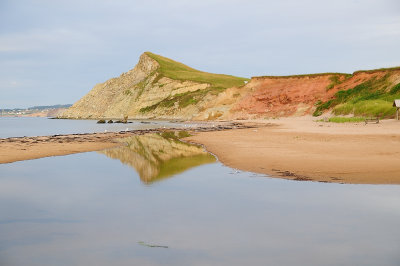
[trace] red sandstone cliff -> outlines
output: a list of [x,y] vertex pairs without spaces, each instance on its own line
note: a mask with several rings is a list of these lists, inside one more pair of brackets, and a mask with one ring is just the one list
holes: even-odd
[[333,99],[338,91],[352,89],[358,85],[367,81],[375,81],[385,78],[385,82],[381,82],[377,89],[389,90],[392,87],[400,83],[400,68],[393,68],[387,69],[368,71],[359,71],[352,74],[331,73],[291,76],[276,76],[254,77],[240,91],[241,96],[237,100],[232,106],[230,112],[232,118],[273,117],[312,114],[318,103],[327,101]]

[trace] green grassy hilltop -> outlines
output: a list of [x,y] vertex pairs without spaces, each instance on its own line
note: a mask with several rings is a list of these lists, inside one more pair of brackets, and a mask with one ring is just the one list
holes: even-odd
[[176,80],[180,80],[184,81],[186,80],[203,83],[210,83],[213,87],[222,88],[227,88],[237,86],[241,86],[249,79],[229,75],[219,74],[210,73],[197,70],[190,67],[186,65],[181,63],[159,55],[154,54],[150,52],[145,52],[146,56],[147,55],[159,63],[160,67],[158,71],[160,75]]

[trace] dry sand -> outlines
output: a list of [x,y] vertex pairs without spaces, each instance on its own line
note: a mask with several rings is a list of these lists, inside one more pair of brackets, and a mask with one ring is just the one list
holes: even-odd
[[382,121],[378,124],[350,123],[341,124],[321,122],[314,122],[312,117],[276,119],[274,120],[252,121],[266,125],[259,128],[212,132],[202,132],[186,139],[192,142],[204,144],[207,150],[215,154],[221,162],[231,167],[243,170],[267,174],[271,176],[299,180],[310,180],[326,182],[365,184],[400,184],[400,122],[389,120]]

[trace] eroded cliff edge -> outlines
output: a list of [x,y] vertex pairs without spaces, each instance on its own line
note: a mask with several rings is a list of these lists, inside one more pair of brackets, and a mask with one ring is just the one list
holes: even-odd
[[91,91],[62,114],[62,118],[81,118],[86,119],[109,118],[120,118],[125,116],[138,119],[149,119],[153,118],[164,119],[194,119],[205,120],[213,116],[213,111],[205,111],[205,105],[213,101],[218,95],[229,87],[242,86],[247,79],[227,75],[207,73],[196,70],[167,58],[147,52],[140,56],[139,62],[134,68],[118,77],[96,85]]
[[356,115],[367,116],[392,117],[395,110],[391,107],[393,99],[400,98],[400,68],[394,68],[354,72],[353,74],[337,73],[329,73],[287,76],[272,76],[254,77],[250,80],[243,78],[227,75],[202,72],[170,59],[146,51],[140,56],[138,64],[131,70],[118,77],[96,85],[91,91],[62,114],[62,118],[94,119],[121,118],[127,116],[131,119],[173,119],[196,120],[233,119],[246,119],[291,116],[300,116],[310,114],[318,116],[326,112],[332,112],[337,115]]

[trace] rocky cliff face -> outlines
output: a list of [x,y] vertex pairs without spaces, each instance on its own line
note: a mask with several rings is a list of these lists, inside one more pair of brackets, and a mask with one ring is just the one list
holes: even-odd
[[315,108],[315,104],[319,101],[325,101],[331,98],[339,89],[331,85],[333,79],[337,79],[338,81],[342,81],[346,78],[344,74],[318,74],[316,75],[308,75],[281,77],[254,77],[243,89],[245,93],[232,107],[232,114],[237,117],[241,117],[245,118],[252,117],[260,117],[265,116],[270,117],[291,116],[295,115],[299,116],[309,114],[313,112]]
[[[337,110],[339,114],[357,114],[357,109],[367,109],[376,104],[380,105],[382,110],[375,111],[389,117],[392,113],[390,100],[400,97],[400,68],[385,69],[369,71],[360,71],[352,74],[330,73],[276,77],[272,76],[260,77],[254,77],[246,84],[246,79],[226,75],[214,74],[199,71],[164,57],[147,52],[142,54],[137,65],[131,70],[118,77],[96,85],[90,92],[62,114],[62,118],[83,118],[88,119],[111,118],[120,118],[127,116],[132,119],[174,119],[197,120],[232,119],[243,119],[288,116],[299,116],[309,114],[319,115],[329,110]],[[367,112],[360,115],[375,115]],[[364,102],[366,106],[361,106],[360,101]],[[350,106],[357,102],[358,106]]]
[[165,76],[160,73],[160,64],[146,53],[141,55],[137,65],[131,70],[117,78],[113,78],[103,83],[96,85],[90,92],[62,114],[62,118],[82,118],[86,119],[109,118],[123,118],[126,114],[129,118],[144,119],[155,118],[164,119],[192,119],[197,116],[201,111],[203,103],[212,100],[215,96],[212,91],[217,88],[211,88],[212,84],[205,82],[197,82],[189,80],[176,80]]
[[341,115],[346,115],[351,114],[365,116],[372,116],[389,117],[393,115],[394,110],[391,106],[394,98],[400,98],[400,68],[385,69],[366,71],[358,71],[352,74],[330,73],[292,76],[274,77],[254,77],[247,85],[242,88],[242,95],[232,106],[230,110],[230,118],[278,117],[285,116],[299,116],[309,114],[320,115],[325,112],[331,110],[334,114]]

